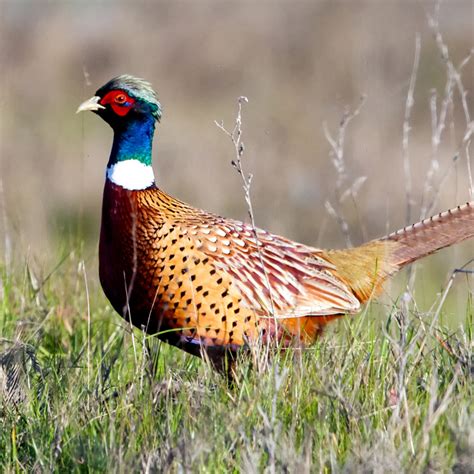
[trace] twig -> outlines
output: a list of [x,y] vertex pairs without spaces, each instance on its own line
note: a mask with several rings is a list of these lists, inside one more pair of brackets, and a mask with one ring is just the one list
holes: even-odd
[[245,200],[247,205],[247,209],[261,267],[263,272],[265,283],[269,293],[270,307],[270,317],[275,318],[275,325],[277,324],[272,295],[272,291],[267,271],[263,257],[254,215],[253,206],[251,196],[251,185],[253,177],[251,173],[247,174],[244,169],[242,160],[245,150],[245,146],[242,140],[242,105],[248,102],[248,98],[244,96],[240,96],[237,101],[238,105],[237,113],[234,126],[231,132],[225,128],[223,121],[219,122],[215,121],[216,126],[226,134],[230,139],[234,147],[235,157],[231,162],[232,166],[236,169],[242,180]]
[[79,264],[79,268],[83,275],[85,288],[86,297],[87,315],[87,357],[88,389],[88,393],[87,397],[89,406],[89,402],[91,375],[91,323],[90,300],[89,291],[85,263],[83,259]]
[[[337,139],[333,137],[328,129],[327,122],[323,122],[323,129],[326,138],[331,147],[330,157],[336,171],[337,175],[335,195],[338,206],[350,195],[353,199],[363,183],[365,182],[365,177],[356,178],[353,183],[349,185],[347,190],[343,191],[343,186],[347,180],[347,173],[344,152],[346,129],[349,124],[360,112],[366,100],[366,95],[362,95],[358,106],[352,111],[347,106],[339,124]],[[329,215],[337,220],[339,224],[346,241],[347,246],[351,247],[352,243],[349,233],[349,226],[342,211],[336,209],[331,202],[326,201],[325,206]]]
[[410,122],[412,109],[414,104],[414,92],[419,64],[421,43],[420,34],[417,32],[415,40],[415,52],[413,65],[406,102],[403,126],[403,139],[402,143],[403,151],[403,160],[405,179],[406,201],[406,225],[410,225],[412,218],[412,208],[413,204],[411,168],[409,150],[409,136],[411,129]]
[[468,139],[465,146],[465,150],[467,166],[469,185],[469,190],[470,200],[474,200],[474,186],[473,175],[471,165],[470,147],[472,143],[470,139]]
[[361,95],[360,102],[356,109],[352,112],[347,105],[339,125],[338,134],[336,139],[333,138],[330,133],[326,122],[323,123],[323,127],[326,138],[331,146],[332,150],[331,155],[333,164],[337,172],[336,188],[339,192],[347,177],[346,166],[344,156],[344,149],[346,128],[353,119],[360,114],[361,109],[366,101],[366,95]]
[[[440,30],[439,20],[440,0],[435,3],[434,15],[428,17],[428,21],[429,25],[432,30],[434,38],[442,59],[446,67],[447,75],[443,98],[441,102],[439,113],[437,107],[437,95],[434,89],[431,96],[430,104],[432,123],[432,162],[427,175],[426,183],[423,194],[423,203],[420,217],[423,218],[432,213],[436,205],[437,200],[442,183],[439,183],[436,187],[432,185],[433,178],[439,166],[437,159],[438,151],[444,129],[445,130],[448,107],[453,107],[453,94],[455,86],[459,93],[466,124],[466,131],[459,150],[465,147],[468,170],[469,188],[471,199],[474,194],[469,152],[470,140],[471,136],[474,131],[474,124],[471,118],[469,108],[467,102],[467,92],[463,84],[461,77],[461,73],[464,68],[469,62],[474,54],[474,50],[470,50],[469,54],[461,61],[456,68],[450,56],[448,47],[444,40]],[[427,201],[427,196],[432,190],[434,195],[429,204]],[[455,163],[461,152],[457,152],[453,160]]]

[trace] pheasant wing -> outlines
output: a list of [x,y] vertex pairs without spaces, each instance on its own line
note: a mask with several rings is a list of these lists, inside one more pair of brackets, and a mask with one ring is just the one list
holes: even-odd
[[275,315],[279,317],[291,318],[309,316],[322,316],[356,312],[361,305],[350,289],[343,281],[335,276],[335,266],[323,258],[320,250],[305,246],[237,221],[207,215],[206,218],[188,227],[188,235],[196,240],[197,248],[211,258],[215,266],[230,275],[242,294],[242,302],[258,314]]

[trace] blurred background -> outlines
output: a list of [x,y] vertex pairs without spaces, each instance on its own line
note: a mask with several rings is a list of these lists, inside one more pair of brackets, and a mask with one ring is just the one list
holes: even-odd
[[[243,108],[244,168],[253,173],[252,196],[257,226],[315,246],[340,247],[347,243],[339,222],[326,211],[326,200],[347,221],[352,245],[406,225],[407,205],[402,139],[406,99],[414,62],[416,34],[420,37],[420,57],[410,121],[409,150],[413,201],[411,220],[418,220],[422,208],[434,201],[436,213],[470,199],[466,152],[462,140],[467,128],[458,88],[454,87],[438,149],[432,147],[432,97],[436,93],[438,114],[445,94],[447,71],[427,18],[435,12],[435,2],[411,1],[200,1],[149,2],[83,1],[53,2],[0,1],[0,195],[2,255],[22,258],[27,254],[42,262],[50,261],[79,242],[86,258],[95,259],[104,171],[112,140],[111,129],[93,114],[75,115],[76,106],[112,77],[126,72],[149,80],[158,92],[164,112],[154,145],[154,167],[159,187],[195,206],[238,219],[248,219],[241,180],[230,164],[234,157],[232,144],[213,122],[223,120],[226,127],[233,127],[238,96],[247,96],[250,102]],[[473,1],[452,0],[441,3],[439,14],[440,30],[455,66],[474,48]],[[358,116],[349,123],[345,135],[344,158],[347,172],[341,188],[336,190],[337,177],[323,123],[335,138],[346,107],[357,109],[362,95],[367,96]],[[474,255],[472,242],[433,258],[434,266],[450,271]],[[474,64],[472,60],[461,70],[468,110],[473,114]],[[367,178],[354,195],[339,203],[341,194],[362,176]]]

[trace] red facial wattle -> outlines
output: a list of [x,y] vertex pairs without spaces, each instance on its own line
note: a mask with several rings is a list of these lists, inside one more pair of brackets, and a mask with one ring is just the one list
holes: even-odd
[[109,92],[100,100],[100,104],[104,106],[109,104],[114,112],[118,115],[122,117],[126,115],[130,111],[132,107],[136,100],[131,97],[125,92],[121,90],[114,90]]

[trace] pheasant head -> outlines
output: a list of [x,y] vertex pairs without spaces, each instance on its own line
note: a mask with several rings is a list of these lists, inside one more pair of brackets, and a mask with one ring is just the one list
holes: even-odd
[[107,178],[113,182],[131,190],[144,189],[154,185],[154,177],[151,165],[152,157],[152,145],[155,126],[156,121],[160,121],[162,113],[160,104],[156,94],[149,83],[141,79],[128,75],[122,75],[114,78],[96,91],[95,95],[81,104],[76,112],[91,111],[98,115],[111,126],[114,132],[114,140],[107,168]]
[[150,83],[142,79],[129,75],[121,75],[112,79],[96,91],[95,95],[81,104],[77,109],[77,113],[84,111],[93,111],[104,119],[114,130],[119,129],[136,120],[142,120],[152,118],[159,121],[161,117],[161,107],[156,93],[152,88]]

